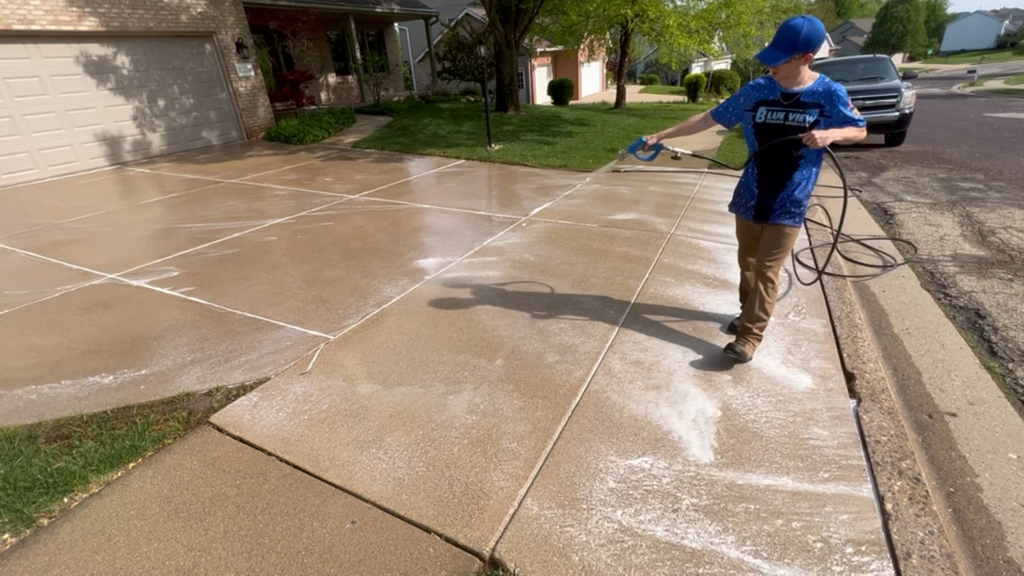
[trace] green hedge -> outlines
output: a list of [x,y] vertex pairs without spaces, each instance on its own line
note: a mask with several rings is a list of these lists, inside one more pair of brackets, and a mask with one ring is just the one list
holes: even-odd
[[703,91],[707,81],[706,77],[701,73],[694,73],[686,76],[683,81],[683,86],[686,92],[689,102],[694,103],[699,102],[700,96]]
[[739,74],[732,70],[724,69],[722,70],[714,70],[711,74],[710,84],[712,92],[719,95],[733,94],[740,88],[741,80]]
[[355,123],[355,116],[352,110],[345,108],[334,108],[325,111],[311,112],[297,117],[280,119],[276,125],[267,131],[267,139],[271,141],[293,144],[311,144],[328,138],[337,132]]
[[646,86],[649,85],[657,85],[661,84],[660,78],[658,74],[653,73],[649,74],[645,74],[639,78],[639,83]]
[[566,78],[559,78],[548,82],[547,93],[551,98],[554,105],[559,106],[564,106],[568,105],[574,94],[575,90],[574,82],[570,79]]

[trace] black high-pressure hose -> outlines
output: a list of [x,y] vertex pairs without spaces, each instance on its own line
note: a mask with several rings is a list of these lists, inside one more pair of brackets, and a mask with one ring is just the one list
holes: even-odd
[[[842,182],[842,186],[817,185],[822,188],[842,189],[842,206],[838,222],[834,222],[831,215],[825,206],[820,203],[811,204],[808,209],[815,206],[822,208],[828,223],[805,217],[806,221],[826,229],[833,235],[830,243],[814,244],[792,253],[795,279],[803,285],[808,286],[818,282],[824,276],[828,276],[855,279],[865,279],[880,276],[894,269],[907,264],[916,258],[919,249],[912,242],[897,237],[879,236],[855,238],[843,232],[851,192],[860,190],[849,186],[842,164],[831,148],[825,146],[824,151],[831,160]],[[759,147],[755,153],[749,156],[742,166],[734,166],[713,158],[694,152],[667,148],[674,153],[674,158],[687,155],[702,159],[740,173],[728,175],[738,178],[751,162],[763,151],[783,143],[800,140],[802,136],[794,135],[778,139]],[[874,272],[859,274],[849,274],[828,271],[827,266],[836,254],[842,259],[857,265],[875,270]],[[866,262],[843,252],[839,246],[843,244],[854,244],[863,248],[879,259],[881,263]],[[879,241],[888,241],[904,245],[911,252],[906,258],[902,259],[870,244]],[[819,267],[812,262],[808,263],[802,256],[807,252],[811,252],[829,245],[829,252]],[[799,276],[797,265],[816,273],[812,280],[806,281]]]

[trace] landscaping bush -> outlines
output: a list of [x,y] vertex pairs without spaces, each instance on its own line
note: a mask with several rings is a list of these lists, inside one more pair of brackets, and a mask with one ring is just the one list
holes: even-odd
[[459,94],[464,97],[469,96],[482,97],[482,92],[480,88],[476,87],[468,86],[463,88],[459,92]]
[[311,144],[325,139],[355,122],[355,117],[352,110],[345,108],[336,108],[325,111],[312,112],[293,118],[284,118],[267,131],[267,139],[272,141],[293,144]]
[[379,104],[370,104],[356,108],[356,113],[361,114],[381,116],[394,116],[411,108],[424,105],[424,103],[418,99],[414,98],[407,99],[395,102],[383,102]]
[[461,101],[463,97],[452,93],[444,89],[438,89],[419,93],[419,98],[422,102],[430,104]]
[[712,92],[719,95],[723,95],[735,93],[740,87],[741,82],[739,74],[732,70],[724,69],[726,70],[714,70],[711,74],[710,82]]
[[661,83],[660,78],[657,74],[652,73],[650,74],[645,74],[639,78],[639,83],[644,86],[651,85],[658,85]]
[[559,78],[548,82],[547,93],[551,98],[554,105],[559,106],[564,106],[568,105],[574,94],[575,88],[574,82],[570,79],[566,78]]
[[701,73],[694,73],[686,76],[683,81],[683,86],[686,92],[689,102],[694,103],[699,102],[700,96],[703,91],[707,81],[706,77]]

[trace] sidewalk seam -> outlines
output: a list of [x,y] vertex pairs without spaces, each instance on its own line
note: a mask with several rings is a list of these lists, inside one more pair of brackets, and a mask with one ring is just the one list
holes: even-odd
[[253,443],[244,438],[229,431],[208,420],[205,424],[213,430],[280,462],[301,473],[327,485],[369,506],[441,540],[446,543],[474,557],[486,565],[488,561],[481,553],[449,536],[431,529],[425,525],[400,514],[359,494],[316,474]]
[[707,175],[706,169],[696,185],[690,197],[656,255],[647,272],[641,281],[629,305],[624,312],[603,350],[572,404],[560,423],[530,476],[518,495],[494,537],[484,551],[488,558],[492,557],[495,549],[508,528],[547,461],[554,448],[579,405],[621,330],[632,309],[670,242],[675,237],[675,233]]

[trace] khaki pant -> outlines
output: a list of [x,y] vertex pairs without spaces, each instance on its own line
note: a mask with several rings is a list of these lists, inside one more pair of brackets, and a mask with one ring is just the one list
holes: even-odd
[[781,271],[800,233],[800,228],[772,224],[764,225],[753,223],[737,215],[736,220],[736,235],[739,243],[738,260],[741,273],[739,290],[741,313],[738,323],[738,339],[745,340],[755,348],[760,344],[777,300],[780,283]]

